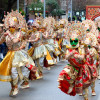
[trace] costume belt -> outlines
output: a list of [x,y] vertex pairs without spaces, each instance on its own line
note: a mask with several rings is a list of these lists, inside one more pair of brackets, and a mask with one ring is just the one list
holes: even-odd
[[49,43],[47,42],[43,42],[44,45]]
[[39,44],[35,44],[34,47],[35,48],[40,46],[44,44],[40,43]]

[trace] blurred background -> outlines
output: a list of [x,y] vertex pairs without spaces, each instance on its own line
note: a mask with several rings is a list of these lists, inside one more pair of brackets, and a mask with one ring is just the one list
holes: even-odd
[[[61,18],[66,18],[70,21],[71,20],[78,20],[80,21],[85,20],[86,16],[86,5],[100,5],[100,0],[0,0],[0,21],[1,23],[4,16],[8,11],[9,13],[12,9],[14,10],[18,9],[22,14],[23,15],[25,16],[26,20],[26,21],[31,20],[31,21],[35,19],[35,17],[40,16],[44,17],[47,16],[52,16],[56,18],[58,21]],[[45,16],[44,14],[45,12]]]

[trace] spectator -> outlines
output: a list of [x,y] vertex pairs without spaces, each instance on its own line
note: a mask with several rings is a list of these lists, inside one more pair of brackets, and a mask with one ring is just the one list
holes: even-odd
[[[0,44],[0,63],[2,61],[6,54],[8,50],[6,45],[7,44],[4,43]],[[0,24],[0,38],[4,32],[3,28],[3,24]]]
[[71,21],[71,17],[69,17],[68,19],[69,23]]
[[77,20],[78,18],[78,21],[82,22],[81,17],[82,16],[78,16]]

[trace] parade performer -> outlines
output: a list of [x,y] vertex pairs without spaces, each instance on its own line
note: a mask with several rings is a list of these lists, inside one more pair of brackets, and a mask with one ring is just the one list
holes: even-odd
[[98,34],[97,39],[98,42],[97,49],[99,55],[98,68],[98,79],[100,79],[100,70],[99,72],[100,68],[100,18],[95,21],[95,22]]
[[61,59],[65,59],[64,58],[63,56],[64,52],[66,52],[66,46],[67,40],[65,39],[67,28],[66,30],[68,23],[69,22],[65,19],[61,19],[59,22],[59,28],[57,36],[60,49],[61,49],[62,54],[60,56],[60,60],[62,55],[63,58]]
[[43,44],[42,39],[42,33],[38,30],[36,30],[40,28],[38,23],[35,21],[33,23],[33,30],[32,35],[31,33],[29,40],[27,41],[32,43],[32,48],[30,48],[31,53],[30,51],[32,57],[36,64],[38,68],[38,71],[39,75],[38,79],[43,78],[43,66],[44,66],[43,62],[44,58],[47,54],[46,48]]
[[[58,42],[54,41],[54,39],[57,35],[58,34],[54,33],[54,26],[56,22],[54,18],[52,17],[50,17],[46,20],[48,20],[50,24],[48,25],[50,26],[48,30],[49,30],[48,38],[47,41],[50,47],[51,46],[53,48],[51,52],[49,52],[53,60],[54,64],[58,63],[57,62],[57,59],[54,58],[58,58],[57,57],[60,53],[61,52],[57,49],[56,44]],[[55,54],[55,55],[54,56],[54,54]]]
[[85,38],[84,39],[84,43],[89,47],[85,48],[87,49],[86,52],[86,57],[87,63],[89,66],[91,74],[92,72],[91,76],[91,80],[92,84],[91,83],[92,95],[95,96],[96,95],[95,90],[95,81],[97,77],[97,72],[96,63],[97,65],[99,58],[98,60],[99,57],[97,51],[97,44],[98,46],[97,38],[98,32],[96,31],[96,27],[94,22],[91,20],[86,20],[82,22],[82,25],[84,25],[86,32]]
[[59,49],[59,47],[58,43],[56,39],[57,35],[57,32],[59,28],[59,26],[57,22],[55,22],[54,29],[53,28],[53,33],[52,37],[53,41],[51,44],[54,48],[54,54],[53,52],[54,57],[54,61],[56,65],[57,63],[57,58],[61,53]]
[[87,89],[91,84],[91,77],[88,65],[86,64],[85,55],[84,45],[81,44],[81,40],[82,40],[85,33],[86,32],[83,26],[77,23],[78,24],[72,24],[68,29],[68,38],[70,42],[70,47],[71,48],[67,49],[66,56],[67,61],[68,59],[69,64],[65,66],[65,67],[61,72],[58,79],[59,85],[58,87],[65,93],[70,95],[72,96],[76,96],[74,95],[84,93],[83,96],[84,96],[84,100],[88,100],[88,96]]
[[54,49],[52,45],[50,45],[49,41],[47,40],[51,38],[51,34],[53,34],[53,32],[51,28],[51,21],[48,20],[49,18],[45,19],[44,18],[42,29],[41,30],[43,38],[43,43],[46,48],[47,54],[47,55],[44,59],[44,67],[45,67],[49,68],[47,69],[50,70],[50,66],[54,64],[54,62],[52,58],[53,56]]
[[11,83],[11,88],[12,88],[10,92],[10,96],[14,96],[18,94],[18,85],[19,79],[23,81],[21,85],[23,88],[27,88],[29,87],[29,83],[28,79],[29,75],[29,70],[33,70],[34,74],[36,72],[36,68],[34,63],[33,61],[24,49],[26,44],[26,42],[24,38],[23,40],[23,35],[21,31],[18,31],[24,26],[26,26],[26,22],[21,14],[16,11],[12,11],[11,13],[8,13],[7,17],[6,15],[4,21],[4,25],[7,31],[4,33],[0,39],[0,44],[4,42],[6,42],[6,44],[9,50],[7,53],[7,54],[3,60],[0,64],[0,81],[9,82]]

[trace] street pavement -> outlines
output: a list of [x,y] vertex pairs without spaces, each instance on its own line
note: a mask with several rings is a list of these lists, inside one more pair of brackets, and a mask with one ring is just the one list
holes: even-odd
[[[19,94],[15,97],[9,97],[9,93],[11,88],[10,87],[10,83],[4,82],[0,82],[0,100],[83,100],[83,97],[81,96],[76,95],[75,97],[69,96],[59,90],[61,89],[58,88],[58,84],[57,79],[59,74],[63,68],[67,63],[67,61],[64,61],[60,62],[56,65],[53,66],[50,71],[49,71],[45,69],[44,70],[44,78],[40,80],[32,81],[30,81],[30,87],[29,89],[25,89],[25,90],[20,89]],[[96,82],[96,90],[97,96],[91,96],[91,89],[89,92],[89,100],[100,100],[100,82],[98,79]]]

